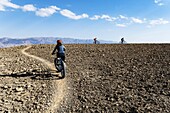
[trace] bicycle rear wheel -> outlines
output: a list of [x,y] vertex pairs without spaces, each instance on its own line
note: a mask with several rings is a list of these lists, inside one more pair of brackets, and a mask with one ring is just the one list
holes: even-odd
[[66,74],[66,65],[62,60],[61,63],[62,68],[61,73],[62,77],[60,78],[65,78]]

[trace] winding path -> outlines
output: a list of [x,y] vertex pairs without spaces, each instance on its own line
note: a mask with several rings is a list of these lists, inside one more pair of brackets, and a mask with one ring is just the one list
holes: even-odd
[[[55,90],[56,88],[55,92],[52,105],[51,106],[48,110],[47,113],[51,113],[49,112],[55,113],[55,111],[58,107],[59,108],[60,103],[61,103],[65,96],[67,91],[66,86],[67,88],[66,79],[66,78],[63,79],[54,81],[53,86],[54,84]],[[50,62],[44,59],[30,54],[25,51],[29,49],[33,46],[30,45],[25,48],[21,50],[21,53],[25,55],[33,58],[40,61],[45,65],[48,66],[51,72],[52,74],[54,70],[56,70],[53,63]]]

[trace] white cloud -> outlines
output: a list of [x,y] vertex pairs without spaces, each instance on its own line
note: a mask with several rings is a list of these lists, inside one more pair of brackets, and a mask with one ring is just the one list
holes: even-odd
[[0,9],[4,11],[5,11],[5,7],[11,7],[9,8],[19,9],[20,7],[20,6],[10,2],[10,0],[0,0]]
[[154,1],[156,4],[162,1],[163,0],[154,0]]
[[36,11],[37,8],[33,6],[35,5],[30,4],[26,5],[25,5],[22,7],[23,11]]
[[[17,9],[19,9],[26,12],[29,11],[34,11],[36,16],[47,17],[52,15],[58,11],[60,11],[60,13],[61,15],[71,19],[77,20],[87,18],[89,18],[91,20],[103,20],[107,21],[114,22],[113,24],[114,24],[118,27],[126,27],[132,24],[146,24],[149,26],[147,27],[152,27],[156,25],[169,24],[170,22],[170,21],[165,20],[161,18],[159,19],[151,20],[141,19],[134,17],[129,17],[121,15],[116,16],[118,17],[113,17],[109,15],[104,14],[102,15],[95,15],[90,18],[89,17],[89,15],[85,13],[80,15],[77,15],[73,12],[67,9],[61,9],[55,6],[50,6],[46,8],[37,8],[32,4],[27,4],[23,6],[18,5],[11,2],[11,0],[0,0],[0,11],[6,11],[6,8],[12,8],[12,10]],[[161,0],[154,0],[154,3],[160,6],[165,4],[164,3],[167,1]],[[117,24],[118,23],[120,24]]]
[[37,16],[46,17],[50,16],[60,10],[61,9],[55,6],[51,6],[47,8],[42,8],[37,10],[36,13]]
[[78,20],[79,19],[88,18],[89,17],[88,14],[77,15],[69,10],[65,9],[63,10],[62,11],[61,9],[60,14],[71,19]]
[[117,27],[128,27],[124,24],[116,24]]
[[3,5],[0,5],[0,11],[5,11],[5,9]]
[[154,0],[154,3],[160,6],[164,5],[163,0]]
[[107,21],[115,21],[117,19],[108,15],[103,15],[102,14],[101,19],[105,19]]
[[86,13],[82,14],[83,19],[84,18],[88,18],[89,17],[88,14],[84,14]]
[[94,20],[96,20],[103,19],[107,21],[115,21],[117,18],[109,16],[110,15],[100,15],[102,16],[98,15],[95,15],[89,19]]
[[144,21],[137,18],[131,17],[133,18],[131,18],[134,23],[139,23],[140,24],[144,23]]
[[151,20],[149,24],[153,26],[156,25],[169,24],[170,22],[161,18],[156,20]]
[[101,19],[109,19],[112,18],[108,15],[103,15],[102,14]]
[[95,15],[89,19],[93,20],[97,20],[101,18],[100,17],[99,15]]
[[157,5],[162,6],[164,5],[164,3],[160,3]]
[[128,17],[121,15],[118,16],[122,19],[124,19],[128,20]]

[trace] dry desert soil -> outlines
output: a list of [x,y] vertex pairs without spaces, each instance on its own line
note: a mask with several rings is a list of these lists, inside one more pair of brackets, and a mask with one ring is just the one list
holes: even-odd
[[55,72],[55,69],[53,65],[53,61],[54,57],[52,57],[51,53],[55,45],[39,44],[41,45],[20,46],[0,49],[0,113],[59,113],[63,112],[70,113],[170,113],[170,44],[109,44],[101,44],[97,45],[91,44],[71,44],[65,45],[66,49],[66,54],[67,76],[63,79],[59,78],[60,74]]

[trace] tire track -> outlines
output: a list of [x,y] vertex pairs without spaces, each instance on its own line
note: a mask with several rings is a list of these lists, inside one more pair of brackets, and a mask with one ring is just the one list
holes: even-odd
[[[66,82],[67,84],[66,80],[67,82],[66,78],[59,80],[55,80],[53,83],[54,86],[56,90],[54,91],[55,93],[53,98],[53,102],[51,106],[47,111],[47,113],[55,113],[55,112],[59,107],[65,96],[67,92],[67,86]],[[56,70],[53,63],[50,62],[44,59],[30,54],[26,52],[24,52],[32,47],[30,44],[29,46],[28,46],[25,48],[21,50],[21,53],[27,56],[35,59],[41,61],[44,65],[48,66],[52,74],[54,71],[55,70]]]

